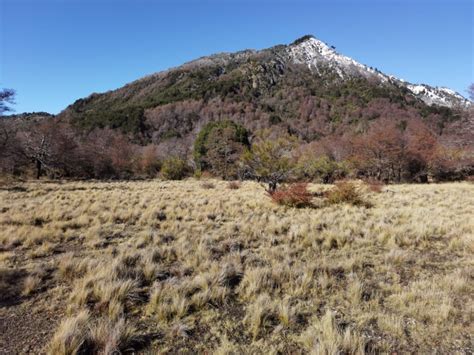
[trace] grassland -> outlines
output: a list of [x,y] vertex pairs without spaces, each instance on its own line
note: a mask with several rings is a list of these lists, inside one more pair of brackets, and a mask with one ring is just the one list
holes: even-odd
[[[465,183],[385,186],[379,194],[364,188],[363,197],[372,206],[328,205],[315,193],[315,207],[300,209],[282,207],[272,203],[258,183],[246,182],[231,189],[224,181],[187,181],[24,183],[11,184],[0,189],[0,352],[70,354],[80,351],[100,353],[141,351],[145,353],[279,353],[352,354],[390,352],[407,353],[468,353],[473,348],[474,240],[474,184]],[[311,191],[320,192],[331,187],[312,184]]]

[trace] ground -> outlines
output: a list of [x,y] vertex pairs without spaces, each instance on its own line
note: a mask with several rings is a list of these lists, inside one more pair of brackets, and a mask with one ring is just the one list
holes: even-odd
[[29,182],[4,184],[0,191],[0,353],[40,353],[63,354],[120,351],[124,353],[309,353],[468,353],[473,350],[474,268],[474,184],[462,183],[418,185],[388,185],[377,193],[360,184],[364,205],[327,204],[319,193],[332,187],[312,184],[310,188],[315,193],[314,206],[296,209],[277,205],[266,195],[263,187],[253,182],[230,185],[222,181],[189,179],[185,181],[95,182]]

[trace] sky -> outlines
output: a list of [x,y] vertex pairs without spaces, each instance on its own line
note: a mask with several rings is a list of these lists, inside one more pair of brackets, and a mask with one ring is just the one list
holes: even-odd
[[212,53],[229,52],[250,48],[260,49],[279,44],[287,44],[304,35],[310,34],[335,47],[341,53],[380,70],[411,82],[450,87],[467,97],[466,89],[473,79],[474,2],[470,0],[280,0],[177,0],[173,1],[131,0],[0,0],[0,88],[14,88],[17,92],[15,112],[43,111],[57,113],[76,100],[92,93],[111,90],[151,73],[157,72]]

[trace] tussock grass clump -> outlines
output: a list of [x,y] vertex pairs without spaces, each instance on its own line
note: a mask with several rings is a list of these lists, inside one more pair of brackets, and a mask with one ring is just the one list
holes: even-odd
[[88,327],[90,319],[90,313],[84,309],[75,316],[64,319],[59,326],[48,346],[48,354],[53,355],[71,355],[80,353],[81,349],[83,351],[88,340]]
[[262,293],[264,294],[260,294],[256,300],[248,306],[245,317],[243,321],[248,327],[249,331],[254,339],[262,332],[267,328],[277,323],[277,314],[273,303],[271,299],[268,294]]
[[108,354],[121,353],[126,350],[131,351],[135,347],[140,346],[141,338],[137,335],[135,327],[130,326],[123,317],[115,321],[105,318],[94,319],[88,311],[82,310],[75,316],[64,319],[56,331],[48,346],[48,353],[52,355],[69,355],[85,353],[98,354]]
[[328,310],[323,317],[314,319],[311,325],[301,334],[300,339],[307,350],[313,354],[338,354],[342,353],[347,354],[365,354],[365,344],[366,342],[362,336],[349,327],[344,330],[337,324],[334,313]]
[[89,327],[88,340],[89,353],[106,354],[120,354],[126,350],[130,352],[141,343],[141,338],[138,336],[135,328],[127,323],[124,318],[121,318],[116,321],[112,321],[109,319],[101,319],[97,320]]
[[23,282],[23,286],[22,295],[24,296],[28,296],[38,289],[42,282],[42,278],[40,275],[34,274],[26,277]]
[[76,258],[72,252],[62,255],[59,259],[57,265],[57,272],[59,276],[62,280],[71,281],[75,279],[75,278],[79,278],[85,275],[89,268],[90,260],[80,258]]

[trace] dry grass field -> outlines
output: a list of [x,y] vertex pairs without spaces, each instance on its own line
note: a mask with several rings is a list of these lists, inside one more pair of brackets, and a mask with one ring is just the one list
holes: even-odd
[[[270,354],[275,353],[353,354],[372,353],[468,353],[473,350],[474,238],[474,184],[386,185],[379,194],[364,188],[363,197],[372,206],[327,205],[321,197],[315,197],[315,207],[298,209],[279,206],[273,203],[258,183],[245,182],[230,189],[227,182],[190,180],[176,182],[155,180],[139,182],[30,182],[11,184],[0,189],[0,353],[47,353],[56,354],[128,352],[160,353]],[[320,192],[331,187],[311,184],[311,191]]]

